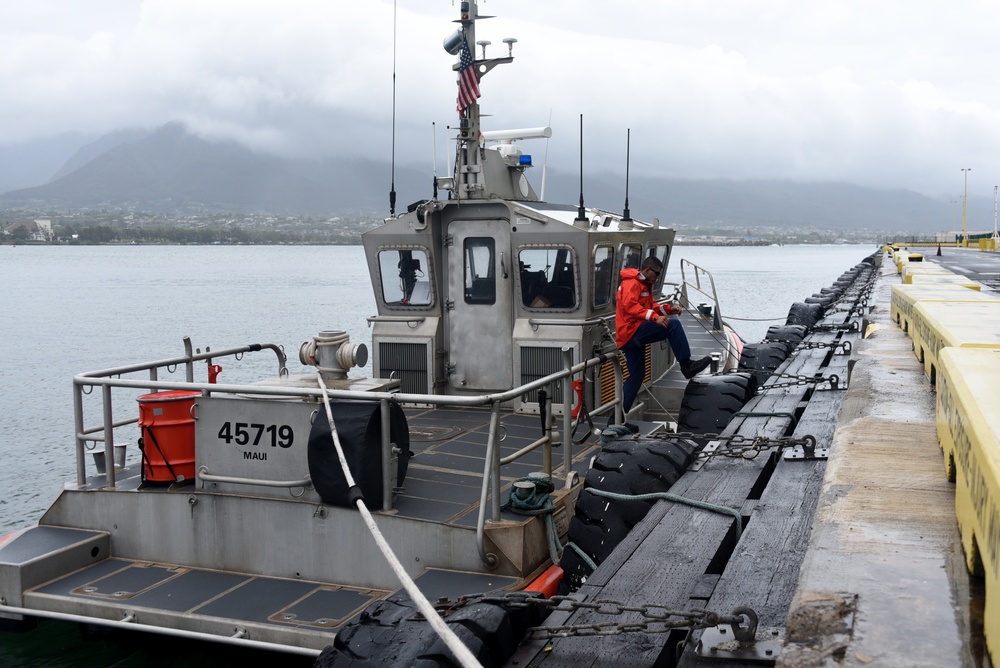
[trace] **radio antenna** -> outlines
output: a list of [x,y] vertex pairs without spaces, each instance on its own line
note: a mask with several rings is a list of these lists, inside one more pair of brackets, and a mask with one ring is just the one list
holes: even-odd
[[574,222],[575,223],[587,223],[585,212],[583,186],[583,114],[580,114],[580,193],[578,215]]
[[390,216],[395,216],[396,195],[394,178],[395,164],[395,142],[396,120],[396,11],[396,3],[394,0],[393,9],[393,61],[392,84],[392,96],[391,165],[391,183],[389,196],[390,212]]
[[433,172],[433,195],[432,199],[437,199],[438,192],[438,178],[436,168],[436,123],[432,121],[432,140]]
[[623,216],[623,220],[627,221],[631,221],[629,206],[629,176],[630,154],[630,127],[627,131],[627,146],[626,169],[625,198]]

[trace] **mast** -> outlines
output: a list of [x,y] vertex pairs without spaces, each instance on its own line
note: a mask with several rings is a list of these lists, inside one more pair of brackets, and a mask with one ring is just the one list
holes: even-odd
[[468,0],[460,3],[460,29],[444,41],[444,49],[460,58],[452,67],[459,77],[457,106],[459,115],[459,125],[457,139],[455,173],[455,195],[458,200],[487,198],[482,158],[482,151],[485,145],[480,123],[479,82],[494,66],[512,62],[512,45],[515,40],[505,40],[511,52],[507,57],[489,59],[485,58],[485,45],[483,45],[483,59],[475,60],[476,22],[478,18],[492,18],[487,16],[479,17],[477,0]]

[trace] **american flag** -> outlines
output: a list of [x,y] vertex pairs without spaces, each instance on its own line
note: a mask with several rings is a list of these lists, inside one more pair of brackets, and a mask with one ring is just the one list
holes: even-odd
[[466,40],[463,38],[460,60],[460,65],[458,77],[458,86],[457,109],[460,114],[480,96],[478,84],[479,79],[477,70],[474,65],[474,61]]

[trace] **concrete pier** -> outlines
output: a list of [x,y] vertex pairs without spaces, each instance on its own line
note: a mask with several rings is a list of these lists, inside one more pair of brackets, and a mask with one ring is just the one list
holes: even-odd
[[948,482],[935,429],[935,399],[933,389],[913,351],[911,339],[889,318],[889,290],[900,281],[889,262],[884,264],[868,334],[854,350],[856,361],[837,426],[807,553],[801,569],[799,586],[788,617],[785,647],[777,666],[983,666],[981,630],[975,609],[982,606],[981,596],[975,597],[965,563],[955,516],[955,484]]

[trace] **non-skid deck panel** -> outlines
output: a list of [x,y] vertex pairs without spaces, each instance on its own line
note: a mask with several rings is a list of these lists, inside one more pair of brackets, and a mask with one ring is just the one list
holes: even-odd
[[64,598],[96,604],[106,603],[187,615],[202,615],[260,624],[274,624],[284,627],[311,627],[332,628],[342,623],[376,599],[385,595],[387,591],[362,589],[322,583],[254,576],[124,560],[111,558],[28,592],[37,601]]
[[420,590],[430,601],[446,598],[456,600],[461,597],[477,593],[488,593],[503,589],[511,588],[519,582],[518,578],[499,575],[449,571],[441,569],[429,569],[414,580]]
[[[445,523],[466,527],[475,526],[477,522],[491,414],[487,408],[462,408],[406,409],[409,428],[416,437],[410,440],[412,454],[404,482],[394,501],[394,509],[399,516]],[[502,441],[497,444],[500,457],[507,457],[536,441],[541,435],[541,418],[537,415],[502,412],[500,419]],[[502,467],[501,500],[506,500],[510,482],[543,471],[544,457],[541,447]],[[574,446],[572,469],[584,476],[594,451],[600,444],[592,436],[586,444]],[[562,447],[552,447],[553,467],[558,470],[563,461]],[[524,519],[511,513],[503,513],[509,519]],[[555,418],[554,425],[561,428],[561,418]]]
[[28,529],[14,540],[0,544],[0,564],[15,564],[22,565],[34,559],[72,546],[87,540],[99,538],[104,533],[85,530],[54,527],[36,526]]

